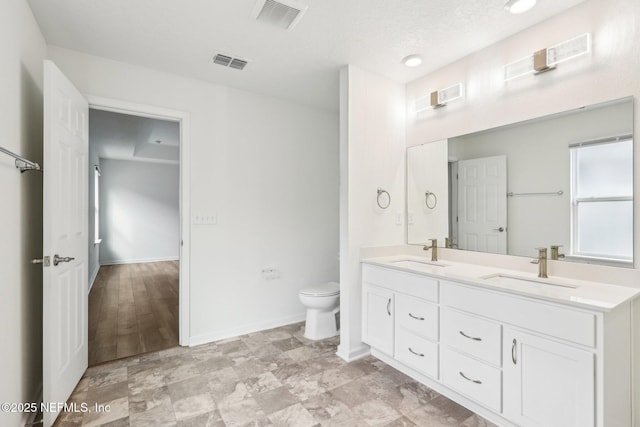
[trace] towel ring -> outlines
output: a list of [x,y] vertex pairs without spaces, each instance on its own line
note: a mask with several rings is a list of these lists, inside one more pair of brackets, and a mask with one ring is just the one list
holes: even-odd
[[[390,206],[391,200],[391,196],[386,190],[379,188],[377,190],[377,202],[378,206],[382,209],[386,209]],[[381,199],[383,195],[385,195],[386,194],[387,201],[385,205],[384,200],[381,204]]]
[[[437,203],[437,197],[434,193],[427,190],[425,194],[425,202],[426,206],[430,209],[434,209],[436,207]],[[434,200],[430,204],[430,199]]]

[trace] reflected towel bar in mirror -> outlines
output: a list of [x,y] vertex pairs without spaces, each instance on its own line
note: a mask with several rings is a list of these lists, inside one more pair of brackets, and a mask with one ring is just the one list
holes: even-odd
[[434,209],[436,207],[437,203],[437,196],[432,192],[427,190],[425,194],[425,202],[426,206],[430,209]]
[[560,196],[564,194],[565,193],[561,190],[560,190],[556,192],[526,192],[520,193],[508,192],[507,195],[508,197],[521,196],[532,196],[543,195]]

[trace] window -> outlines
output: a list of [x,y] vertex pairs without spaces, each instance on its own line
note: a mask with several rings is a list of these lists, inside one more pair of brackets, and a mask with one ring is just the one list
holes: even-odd
[[632,261],[633,255],[633,143],[631,137],[611,138],[605,141],[595,141],[571,145],[571,186],[572,232],[571,255],[576,256],[623,261]]
[[101,241],[100,236],[100,223],[99,216],[100,218],[99,197],[99,180],[101,173],[99,168],[96,164],[94,172],[94,243],[98,245]]

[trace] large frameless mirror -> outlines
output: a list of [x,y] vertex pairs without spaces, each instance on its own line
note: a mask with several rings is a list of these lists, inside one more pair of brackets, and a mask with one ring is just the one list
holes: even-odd
[[534,256],[536,247],[551,247],[550,256],[570,261],[588,262],[632,267],[633,263],[633,98],[629,97],[475,133],[407,148],[407,211],[408,243],[424,245],[430,238],[439,238],[439,244],[461,249],[524,256]]

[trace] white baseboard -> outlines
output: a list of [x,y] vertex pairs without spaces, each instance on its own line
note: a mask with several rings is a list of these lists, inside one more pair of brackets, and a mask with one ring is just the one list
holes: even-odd
[[306,310],[305,312],[285,317],[261,322],[257,322],[233,328],[213,332],[190,337],[189,342],[189,346],[195,346],[221,340],[235,337],[291,324],[300,322],[306,320]]
[[96,279],[100,268],[100,264],[99,263],[96,267],[95,271],[92,274],[89,281],[89,291],[90,291]]
[[348,349],[345,345],[340,344],[337,349],[336,355],[341,358],[347,362],[351,362],[358,359],[365,357],[369,355],[371,350],[369,346],[363,343],[360,344],[360,345],[352,349]]
[[124,264],[145,263],[152,262],[171,261],[175,261],[179,260],[179,256],[172,256],[168,257],[150,258],[131,259],[109,260],[100,261],[100,265],[115,265]]

